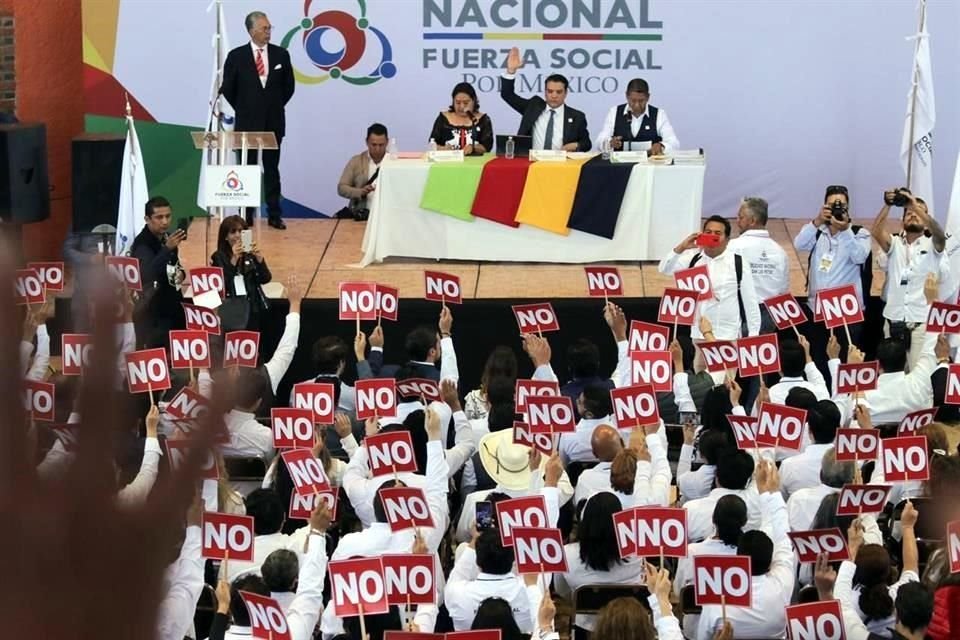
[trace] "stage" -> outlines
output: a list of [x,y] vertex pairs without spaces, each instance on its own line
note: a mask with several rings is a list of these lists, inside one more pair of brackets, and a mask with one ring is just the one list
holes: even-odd
[[[546,300],[586,297],[586,279],[581,265],[530,263],[494,263],[467,261],[443,261],[408,259],[392,259],[360,268],[361,246],[366,224],[346,219],[288,219],[285,232],[269,228],[263,218],[256,236],[276,283],[283,285],[292,274],[307,288],[305,298],[332,299],[337,298],[338,282],[351,280],[374,281],[398,288],[401,299],[422,299],[424,293],[423,270],[438,270],[459,275],[464,299],[527,299]],[[800,219],[771,219],[767,225],[771,235],[785,250],[791,265],[790,273],[791,291],[796,296],[806,296],[807,253],[794,250],[792,239],[807,221]],[[658,272],[656,262],[612,262],[619,268],[624,281],[626,298],[658,298],[673,279]],[[218,221],[197,218],[191,225],[188,240],[181,245],[181,261],[186,268],[207,265],[215,246]],[[875,269],[872,294],[878,295],[882,287],[885,273]],[[889,222],[891,231],[899,231],[899,219]],[[869,227],[870,220],[857,220],[858,224]],[[204,240],[206,233],[209,239],[206,251]]]

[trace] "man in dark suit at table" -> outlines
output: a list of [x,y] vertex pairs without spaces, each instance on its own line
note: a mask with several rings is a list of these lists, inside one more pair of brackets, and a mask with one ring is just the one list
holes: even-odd
[[[254,11],[246,16],[245,23],[251,42],[230,51],[225,61],[221,91],[235,111],[235,131],[271,131],[277,137],[278,148],[285,133],[285,106],[294,93],[295,82],[289,54],[284,48],[270,44],[271,25],[265,13]],[[280,200],[281,188],[279,169],[280,148],[263,152],[264,194],[267,205],[269,226],[282,230],[286,228],[281,216]],[[246,214],[248,224],[252,224],[254,209],[248,208]],[[253,162],[255,152],[250,152],[246,162]]]
[[548,149],[572,151],[590,151],[591,142],[584,113],[564,104],[568,91],[568,81],[563,75],[553,74],[547,77],[544,84],[545,98],[537,96],[525,99],[515,94],[515,73],[522,65],[519,49],[514,46],[507,57],[507,73],[502,76],[500,94],[507,103],[522,116],[517,135],[532,136],[532,149]]

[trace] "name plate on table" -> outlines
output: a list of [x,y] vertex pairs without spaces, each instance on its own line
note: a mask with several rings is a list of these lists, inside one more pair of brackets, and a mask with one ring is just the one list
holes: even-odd
[[702,149],[692,149],[690,150],[677,150],[670,153],[670,155],[673,159],[675,164],[705,164],[705,157]]
[[530,150],[530,159],[537,161],[551,161],[562,162],[567,160],[567,152],[564,150]]
[[615,151],[610,153],[610,161],[613,163],[647,163],[648,161],[647,151]]
[[464,155],[463,150],[437,150],[428,152],[428,160],[432,162],[458,162],[462,163],[464,160]]

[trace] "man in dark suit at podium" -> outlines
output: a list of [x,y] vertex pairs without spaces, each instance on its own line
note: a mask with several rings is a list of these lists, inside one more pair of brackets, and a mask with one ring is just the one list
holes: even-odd
[[[294,93],[295,82],[289,54],[284,48],[270,44],[271,25],[265,13],[255,11],[246,16],[245,22],[251,41],[230,51],[225,61],[221,92],[235,110],[235,131],[273,131],[279,145],[285,133],[285,106]],[[269,226],[282,230],[286,228],[281,216],[280,200],[281,188],[279,169],[280,148],[263,152],[264,194],[267,205]],[[248,224],[252,224],[254,209],[248,207],[246,215]],[[256,152],[250,152],[246,161],[252,163]]]
[[517,135],[532,136],[532,149],[543,150],[590,151],[591,142],[584,113],[564,104],[568,91],[568,81],[563,75],[553,74],[547,77],[544,84],[545,99],[537,96],[528,99],[522,98],[515,93],[515,73],[522,65],[519,49],[515,47],[510,50],[507,61],[507,73],[502,76],[500,94],[504,101],[522,116]]

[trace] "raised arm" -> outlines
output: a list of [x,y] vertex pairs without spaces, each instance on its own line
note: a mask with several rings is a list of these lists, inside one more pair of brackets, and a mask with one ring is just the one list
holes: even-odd
[[140,469],[134,480],[120,491],[117,496],[117,504],[122,508],[128,508],[142,505],[146,500],[157,478],[161,451],[157,435],[159,420],[159,410],[156,405],[152,405],[145,419],[146,429],[146,438],[144,442],[144,451]]
[[515,93],[515,75],[518,69],[522,67],[522,61],[518,47],[513,47],[508,54],[507,63],[507,73],[501,78],[500,87],[500,96],[507,104],[517,112],[523,115],[528,106],[530,100],[522,98]]
[[451,336],[453,320],[453,316],[448,306],[444,305],[441,311],[438,326],[441,337],[441,359],[440,374],[441,380],[451,380],[456,384],[459,379],[458,363],[454,346]]
[[157,639],[162,640],[182,640],[192,625],[196,604],[204,585],[204,561],[201,555],[201,517],[203,504],[198,493],[187,514],[187,526],[179,557],[168,569],[167,591],[160,605],[157,621]]
[[323,589],[327,566],[326,532],[331,523],[329,511],[324,503],[319,502],[317,508],[312,512],[309,523],[310,529],[307,540],[307,548],[302,558],[295,597],[287,614],[291,640],[311,640],[314,629],[323,607]]
[[896,193],[895,188],[884,192],[884,203],[874,220],[871,229],[871,234],[884,253],[890,252],[891,239],[891,235],[886,229],[886,223],[889,213],[892,200]]
[[273,392],[276,393],[278,385],[288,369],[293,359],[298,343],[300,331],[300,308],[303,295],[302,289],[296,281],[290,281],[287,286],[290,309],[285,321],[285,328],[277,348],[270,360],[264,365],[269,376]]

